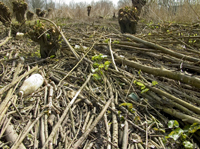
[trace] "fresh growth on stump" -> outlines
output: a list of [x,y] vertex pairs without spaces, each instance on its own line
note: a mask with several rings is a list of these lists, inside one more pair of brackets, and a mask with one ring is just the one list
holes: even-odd
[[139,19],[139,16],[141,12],[142,7],[146,4],[146,1],[144,0],[132,0],[132,2],[133,6],[131,7],[127,6],[120,9],[119,8],[118,15],[118,20],[121,30],[122,33],[129,33],[134,34],[136,33],[136,29],[137,23]]
[[29,37],[34,41],[39,43],[40,45],[40,52],[41,58],[45,58],[50,56],[53,57],[55,56],[57,51],[59,48],[59,42],[60,40],[59,31],[53,27],[49,26],[47,26],[38,20],[37,20],[32,28],[28,33]]

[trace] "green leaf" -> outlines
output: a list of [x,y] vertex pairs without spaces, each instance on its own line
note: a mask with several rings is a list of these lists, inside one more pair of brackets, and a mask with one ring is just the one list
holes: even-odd
[[105,60],[104,65],[110,65],[111,62],[110,61],[106,61]]
[[106,43],[108,43],[110,39],[109,38],[103,41]]
[[51,55],[50,58],[55,58],[55,55]]
[[141,92],[142,93],[144,93],[150,90],[147,88],[145,90],[144,88]]
[[119,44],[120,42],[115,40],[111,43],[115,44]]
[[111,122],[109,123],[107,124],[110,125],[113,123]]
[[151,35],[151,33],[148,33],[148,35]]
[[142,85],[141,90],[144,90],[146,87],[147,86],[143,86]]
[[158,82],[156,81],[152,81],[152,85],[154,86],[158,84]]
[[101,76],[97,74],[93,74],[93,78],[96,80],[101,80]]
[[156,131],[165,133],[165,129],[159,128],[154,127],[153,129]]
[[180,128],[179,127],[177,128],[168,135],[167,138],[171,138],[175,141],[179,139],[178,138],[185,132]]
[[47,33],[46,34],[47,39],[50,39],[50,35],[51,34]]
[[188,132],[190,133],[194,133],[198,130],[200,129],[200,124],[196,123],[193,123],[190,127]]
[[188,141],[184,141],[183,144],[186,149],[193,149],[193,144],[192,143]]
[[174,120],[170,120],[168,123],[168,128],[179,127],[179,125],[178,121]]
[[145,86],[143,83],[137,81],[136,83],[137,85],[142,87]]
[[104,64],[100,64],[99,67],[100,69],[104,68]]
[[122,106],[133,107],[132,103],[122,103],[118,106]]
[[139,76],[141,74],[141,70],[139,70],[138,72]]
[[7,60],[9,58],[6,56],[4,56],[4,60]]
[[94,62],[93,65],[94,68],[98,68],[100,64],[96,62]]

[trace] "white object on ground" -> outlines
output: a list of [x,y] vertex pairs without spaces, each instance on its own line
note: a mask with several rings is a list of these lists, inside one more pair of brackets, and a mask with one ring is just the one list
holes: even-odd
[[19,94],[20,96],[24,96],[28,95],[32,93],[42,86],[43,82],[44,82],[44,78],[39,74],[34,74],[32,75],[24,81],[23,85],[21,86],[19,90]]

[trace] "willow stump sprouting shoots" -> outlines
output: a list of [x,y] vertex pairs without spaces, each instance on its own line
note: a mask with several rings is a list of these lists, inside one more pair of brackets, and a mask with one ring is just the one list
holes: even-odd
[[27,20],[30,20],[28,21],[33,20],[34,13],[30,11],[29,10],[26,14]]
[[118,16],[118,20],[120,27],[122,33],[128,33],[135,34],[136,32],[136,28],[142,8],[146,3],[146,1],[144,0],[132,0],[132,2],[133,6],[131,7],[127,6],[120,9],[119,8]]
[[88,17],[89,15],[90,17],[91,8],[90,4],[89,6],[87,6]]

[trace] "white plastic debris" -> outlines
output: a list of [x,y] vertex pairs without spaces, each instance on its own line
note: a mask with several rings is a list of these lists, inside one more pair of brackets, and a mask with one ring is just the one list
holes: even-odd
[[80,49],[80,46],[79,45],[75,45],[74,49],[75,48],[76,49]]
[[16,39],[22,39],[24,35],[24,33],[18,32],[16,34]]
[[24,96],[28,95],[32,93],[42,86],[43,82],[44,82],[44,78],[39,74],[35,74],[31,75],[28,79],[25,80],[23,84],[20,88],[19,90],[19,94],[20,96]]

